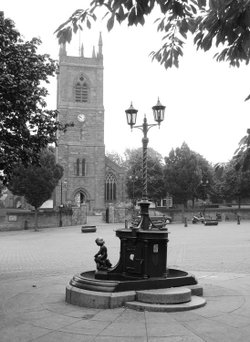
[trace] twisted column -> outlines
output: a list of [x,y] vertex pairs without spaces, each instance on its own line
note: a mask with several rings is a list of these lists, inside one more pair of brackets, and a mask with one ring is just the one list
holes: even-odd
[[143,146],[143,190],[142,197],[144,200],[148,198],[147,185],[147,152],[148,138],[144,137],[142,140]]
[[147,119],[145,115],[142,128],[143,132],[143,137],[142,141],[143,147],[143,186],[142,199],[144,200],[148,199],[147,184],[147,148],[149,140],[147,137],[148,129]]

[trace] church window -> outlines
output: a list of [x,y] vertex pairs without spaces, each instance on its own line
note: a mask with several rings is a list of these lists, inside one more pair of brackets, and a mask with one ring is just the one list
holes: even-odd
[[79,176],[80,174],[80,161],[79,157],[76,161],[76,175]]
[[115,201],[116,199],[116,181],[115,176],[111,173],[109,173],[106,178],[105,187],[105,200],[108,201]]
[[79,80],[76,82],[75,87],[75,101],[78,102],[88,102],[89,94],[89,88],[86,79],[82,76],[80,76]]
[[86,160],[84,159],[82,159],[82,176],[86,176]]
[[86,160],[84,157],[83,159],[77,158],[75,163],[74,166],[74,174],[77,176],[86,176],[87,172],[87,165]]

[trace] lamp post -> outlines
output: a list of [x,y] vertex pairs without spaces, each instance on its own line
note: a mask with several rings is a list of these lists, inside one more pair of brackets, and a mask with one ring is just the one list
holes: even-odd
[[136,128],[140,129],[143,133],[142,143],[143,147],[143,184],[142,199],[139,203],[141,210],[141,221],[138,228],[140,228],[143,230],[148,230],[150,225],[149,212],[149,208],[150,202],[148,201],[147,178],[147,148],[149,140],[147,136],[149,129],[157,125],[160,127],[161,122],[164,120],[165,108],[158,99],[158,101],[156,105],[152,107],[154,119],[158,124],[148,124],[146,116],[144,117],[143,124],[135,127],[138,109],[137,111],[133,106],[132,103],[129,109],[125,110],[128,125],[130,125],[131,129]]
[[59,213],[60,218],[59,221],[59,227],[62,227],[62,216],[63,200],[63,184],[65,185],[67,184],[67,180],[66,179],[63,181],[61,181],[60,186],[60,198]]
[[209,184],[209,181],[207,180],[201,180],[200,185],[201,187],[202,185],[203,191],[204,204],[203,213],[203,217],[205,217],[206,203],[206,189]]

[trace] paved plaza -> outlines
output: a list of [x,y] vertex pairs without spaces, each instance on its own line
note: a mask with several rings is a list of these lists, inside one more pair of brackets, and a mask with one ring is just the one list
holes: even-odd
[[30,231],[0,232],[0,342],[30,341],[43,342],[73,342],[77,341],[116,342],[165,342],[239,341],[250,341],[250,222],[242,221],[240,225],[235,222],[220,223],[216,226],[193,225],[169,224],[168,266],[185,270],[194,274],[203,287],[207,305],[202,308],[186,312],[171,313],[139,312],[124,308],[108,310],[82,308],[65,303],[65,288],[68,282],[75,273],[95,268],[94,258],[97,248],[94,241],[97,236],[103,237],[108,248],[109,258],[114,265],[119,259],[119,239],[115,237],[115,229],[124,227],[120,224],[104,224],[98,221],[96,233],[81,233],[81,227],[70,227],[42,229],[38,232]]

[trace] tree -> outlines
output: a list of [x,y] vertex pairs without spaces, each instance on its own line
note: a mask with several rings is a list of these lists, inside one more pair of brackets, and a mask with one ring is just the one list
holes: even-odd
[[215,186],[217,190],[219,197],[225,200],[233,200],[237,199],[240,208],[241,198],[245,197],[249,197],[250,193],[250,189],[249,184],[250,180],[249,175],[250,177],[250,129],[247,129],[247,133],[240,141],[238,147],[235,152],[231,160],[227,163],[217,163],[214,168],[215,174]]
[[219,188],[221,197],[227,201],[237,200],[240,209],[242,198],[246,198],[250,196],[250,170],[245,168],[243,163],[237,158],[233,157],[229,162],[224,165],[217,166],[216,172],[218,180],[217,183],[217,187]]
[[[198,49],[206,51],[212,47],[218,50],[215,56],[218,61],[228,61],[231,66],[239,66],[241,62],[249,63],[250,53],[250,4],[249,0],[166,0],[136,0],[132,1],[124,0],[91,0],[89,8],[76,10],[67,21],[60,25],[56,31],[60,43],[71,42],[72,34],[82,29],[84,23],[90,29],[92,24],[97,18],[96,12],[100,9],[106,11],[105,17],[107,21],[107,27],[110,31],[116,22],[120,24],[124,21],[129,26],[144,25],[146,16],[160,12],[161,17],[156,19],[157,29],[162,35],[162,45],[158,51],[152,53],[152,57],[168,68],[174,65],[178,67],[179,61],[179,57],[183,55],[183,46],[190,32],[194,37],[194,43]],[[158,12],[152,10],[157,8]]]
[[[188,200],[198,198],[204,198],[204,190],[202,186],[201,187],[201,182],[205,182],[208,181],[208,187],[212,186],[211,185],[212,179],[212,172],[211,167],[207,161],[202,156],[191,150],[186,143],[183,143],[181,147],[171,150],[168,157],[165,157],[164,179],[165,183],[165,187],[166,191],[174,197],[174,202],[183,204],[186,206]],[[209,188],[205,190],[209,192]]]
[[39,152],[49,144],[56,142],[56,133],[58,129],[65,130],[68,125],[61,125],[57,120],[57,111],[46,109],[45,97],[48,95],[48,91],[42,84],[49,83],[49,77],[54,76],[57,66],[56,62],[50,58],[47,54],[41,55],[37,53],[38,46],[42,43],[39,39],[34,38],[30,41],[23,41],[20,34],[15,28],[13,21],[4,18],[3,12],[0,12],[0,71],[1,75],[0,80],[0,177],[5,184],[10,180],[10,176],[14,167],[23,163],[24,168],[38,163]]
[[250,169],[250,129],[247,129],[247,135],[246,135],[240,140],[239,145],[237,149],[234,154],[233,158],[235,162],[235,167],[237,171],[241,171],[244,172]]
[[124,161],[125,163],[123,156],[122,156],[118,153],[114,151],[110,152],[106,152],[106,156],[112,161],[121,167],[125,166],[124,165]]
[[[142,158],[142,147],[137,149],[127,149],[125,152],[126,159],[125,166],[127,170],[127,174],[126,183],[128,195],[133,200],[142,198],[143,181],[142,176],[142,167],[143,163]],[[164,187],[163,176],[163,169],[162,156],[157,152],[151,148],[148,148],[147,175],[148,195],[149,199],[155,203],[166,195]]]
[[25,200],[31,205],[35,208],[35,230],[39,229],[38,228],[38,212],[39,208],[46,200],[50,199],[53,191],[57,185],[59,181],[63,175],[63,168],[58,164],[56,164],[55,157],[53,151],[46,149],[40,153],[39,158],[40,166],[35,165],[31,165],[27,167],[23,166],[22,164],[15,168],[10,178],[10,181],[8,185],[8,189],[15,195],[24,196]]

